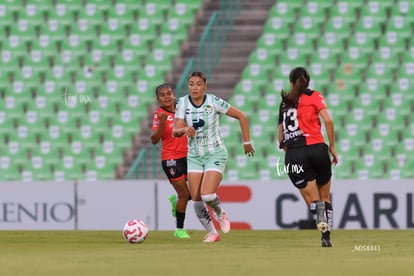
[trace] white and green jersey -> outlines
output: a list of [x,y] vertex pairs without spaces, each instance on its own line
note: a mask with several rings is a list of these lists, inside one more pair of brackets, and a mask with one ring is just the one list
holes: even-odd
[[212,94],[206,94],[203,102],[199,107],[192,103],[189,95],[184,96],[179,99],[176,110],[175,119],[179,118],[184,119],[187,126],[193,126],[196,130],[196,134],[194,138],[188,138],[188,148],[189,154],[203,156],[207,154],[215,152],[216,150],[220,148],[225,150],[223,139],[219,122],[220,118],[220,114],[226,114],[230,107],[230,104],[224,100]]

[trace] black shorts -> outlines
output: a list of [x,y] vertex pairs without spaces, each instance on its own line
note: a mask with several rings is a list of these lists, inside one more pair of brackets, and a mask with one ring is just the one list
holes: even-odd
[[187,159],[185,156],[184,158],[167,160],[162,160],[162,167],[167,177],[170,181],[170,182],[173,181],[178,180],[187,176]]
[[317,185],[324,185],[328,183],[332,175],[331,166],[331,162],[327,145],[323,143],[324,144],[316,144],[308,146],[288,149],[285,156],[285,171],[287,171],[290,179],[294,185],[296,187],[300,189],[305,187],[309,181],[316,180]]

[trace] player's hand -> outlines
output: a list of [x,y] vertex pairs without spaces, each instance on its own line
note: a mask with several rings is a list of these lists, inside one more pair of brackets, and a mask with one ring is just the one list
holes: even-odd
[[168,117],[168,115],[166,113],[162,112],[158,114],[158,116],[160,123],[164,124],[166,121]]
[[185,133],[187,136],[192,138],[195,137],[196,132],[194,127],[186,127],[185,129]]
[[244,151],[247,156],[254,156],[255,151],[252,144],[250,143],[248,144],[244,144]]
[[338,156],[334,147],[331,146],[329,149],[330,152],[332,156],[332,163],[333,165],[337,165],[339,161]]

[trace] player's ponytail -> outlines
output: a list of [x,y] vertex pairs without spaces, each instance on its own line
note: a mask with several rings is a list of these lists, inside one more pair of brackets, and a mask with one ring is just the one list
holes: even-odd
[[299,98],[301,93],[308,87],[310,79],[309,75],[305,68],[301,67],[295,67],[290,73],[289,78],[290,82],[294,85],[290,91],[282,90],[281,93],[282,100],[288,107],[292,107],[296,108],[298,104]]

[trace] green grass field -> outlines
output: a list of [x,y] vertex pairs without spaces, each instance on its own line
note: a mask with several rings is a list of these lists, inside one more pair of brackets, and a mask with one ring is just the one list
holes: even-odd
[[142,244],[129,244],[124,240],[120,231],[0,231],[0,275],[122,275],[268,275],[413,275],[414,247],[414,231],[404,230],[337,230],[332,234],[333,248],[320,248],[320,234],[315,230],[292,230],[288,231],[233,231],[226,235],[222,235],[222,240],[217,243],[206,244],[201,242],[205,231],[189,231],[191,239],[179,240],[172,237],[172,231],[151,231],[146,241]]

